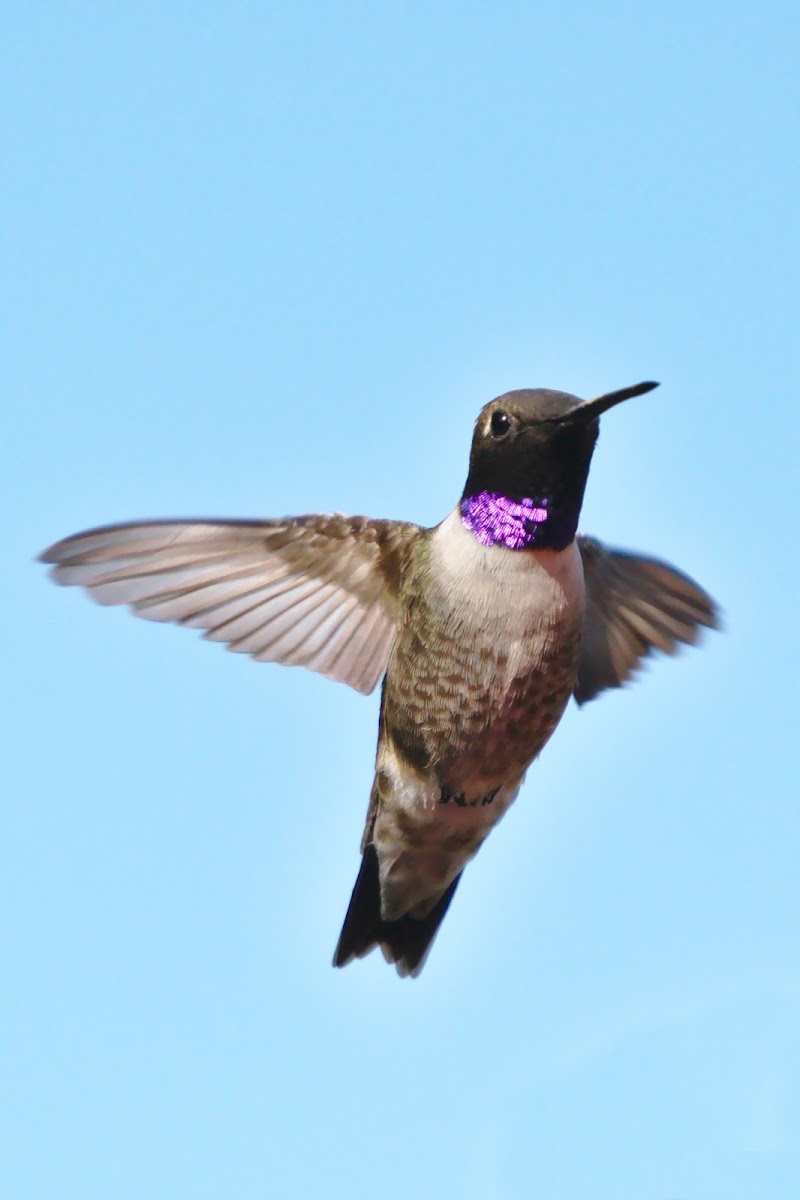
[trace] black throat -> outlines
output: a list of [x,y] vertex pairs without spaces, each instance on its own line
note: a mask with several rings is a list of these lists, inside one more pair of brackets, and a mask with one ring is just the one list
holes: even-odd
[[504,545],[510,549],[565,549],[573,540],[577,530],[597,429],[580,424],[564,423],[541,427],[523,435],[513,444],[493,444],[484,442],[473,447],[468,478],[463,491],[460,510],[463,523],[483,545]]

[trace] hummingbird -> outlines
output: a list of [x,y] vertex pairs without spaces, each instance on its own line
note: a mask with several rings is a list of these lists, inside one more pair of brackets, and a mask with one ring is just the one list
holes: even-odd
[[401,976],[418,976],[465,868],[514,801],[529,767],[553,734],[572,696],[579,705],[627,682],[651,651],[673,652],[719,622],[713,599],[687,575],[656,559],[613,548],[576,532],[602,413],[659,385],[645,382],[586,401],[565,392],[539,388],[510,391],[484,405],[475,423],[467,479],[457,507],[436,527],[338,514],[263,520],[157,520],[98,527],[59,541],[41,555],[59,585],[80,585],[103,605],[128,605],[139,618],[182,624],[261,662],[303,666],[368,694],[382,681],[375,773],[361,846],[361,863],[333,960],[338,968],[378,947]]

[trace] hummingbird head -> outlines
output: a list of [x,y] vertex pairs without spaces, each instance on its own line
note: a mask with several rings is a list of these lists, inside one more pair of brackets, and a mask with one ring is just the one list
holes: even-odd
[[503,544],[513,549],[535,547],[561,549],[570,544],[575,534],[594,447],[598,436],[600,415],[622,401],[646,393],[659,385],[645,382],[586,401],[569,394],[548,389],[525,389],[508,392],[485,405],[477,419],[471,448],[469,474],[461,498],[462,521],[484,545]]

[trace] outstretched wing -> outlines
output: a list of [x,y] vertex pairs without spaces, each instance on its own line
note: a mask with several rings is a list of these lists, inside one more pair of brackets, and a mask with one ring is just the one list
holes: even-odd
[[619,687],[635,673],[642,660],[655,649],[672,655],[681,643],[690,644],[697,642],[701,627],[718,628],[718,609],[711,597],[690,578],[663,562],[606,547],[595,539],[581,535],[577,539],[583,562],[586,590],[586,604],[580,662],[574,694],[579,705],[591,699],[607,688]]
[[53,564],[52,576],[58,584],[83,586],[101,604],[127,604],[140,617],[203,629],[207,639],[225,642],[231,650],[249,654],[256,660],[302,665],[368,694],[384,673],[396,631],[398,582],[418,527],[412,524],[337,515],[314,515],[268,521],[157,521],[110,526],[87,531],[56,543],[41,555],[41,561]]

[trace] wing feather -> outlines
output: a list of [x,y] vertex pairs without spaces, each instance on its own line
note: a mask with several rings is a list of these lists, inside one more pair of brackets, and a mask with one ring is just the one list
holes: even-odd
[[717,628],[719,623],[718,609],[711,597],[694,581],[666,563],[603,546],[599,541],[580,535],[577,540],[582,556],[586,586],[586,605],[579,671],[574,693],[579,704],[591,699],[607,688],[619,687],[633,676],[643,660],[654,650],[673,655],[681,644],[693,644],[698,640],[702,627]]
[[204,631],[206,640],[226,642],[231,650],[249,654],[256,660],[304,666],[369,693],[385,670],[394,639],[399,609],[398,586],[419,527],[413,524],[334,515],[266,521],[158,521],[103,527],[62,540],[40,556],[51,565],[55,583],[86,588],[91,597],[103,605],[129,605],[134,614],[148,620],[178,623]]

